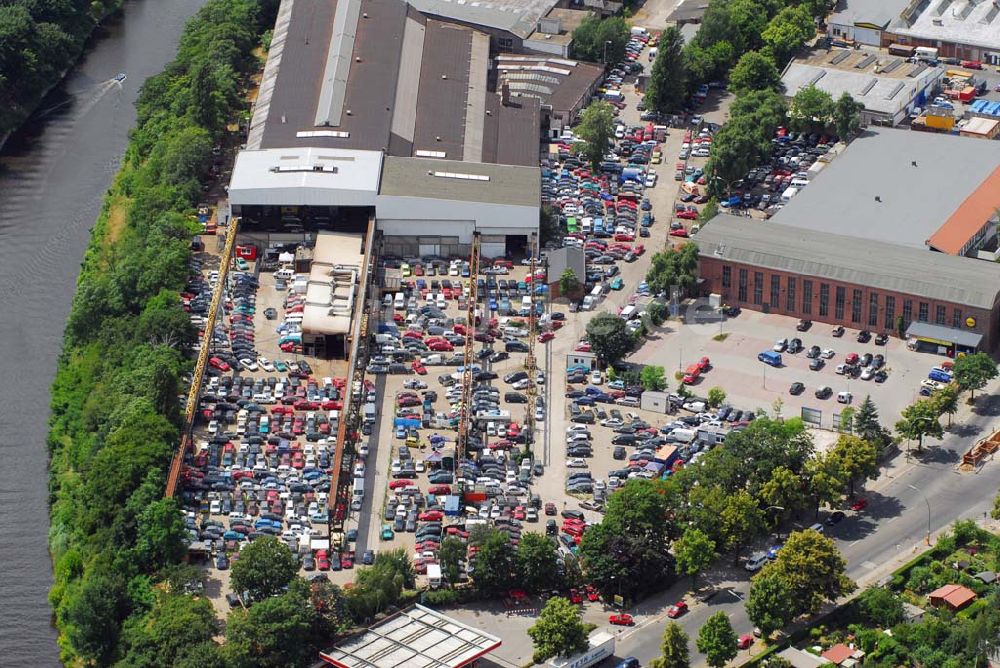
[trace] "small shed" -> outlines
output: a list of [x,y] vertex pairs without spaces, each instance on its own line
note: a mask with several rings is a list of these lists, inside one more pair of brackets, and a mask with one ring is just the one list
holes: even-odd
[[965,137],[988,139],[995,139],[1000,132],[1000,120],[990,119],[978,117],[973,117],[960,129],[959,135]]
[[986,584],[992,584],[996,583],[997,579],[997,573],[992,571],[983,571],[979,573],[976,573],[974,577]]
[[458,516],[461,512],[461,500],[459,496],[455,495],[450,495],[445,498],[444,509],[445,514],[449,516]]
[[864,652],[846,644],[842,643],[838,643],[821,654],[822,658],[838,666],[843,666],[848,667],[858,665],[860,660],[864,657]]
[[[565,246],[561,248],[547,252],[547,279],[551,298],[566,297],[571,298],[578,297],[586,280],[586,259],[582,248],[574,246]],[[576,277],[580,287],[575,295],[562,295],[559,284],[561,277],[568,268]]]
[[640,403],[640,409],[665,414],[670,410],[670,405],[667,393],[658,391],[646,391],[641,394]]
[[955,584],[949,584],[941,587],[928,594],[928,599],[931,605],[940,606],[945,606],[954,611],[960,610],[977,598],[975,592],[961,585]]
[[923,608],[904,601],[903,603],[904,617],[904,621],[908,623],[914,623],[918,622],[922,619],[926,612]]
[[589,352],[574,351],[567,353],[566,359],[567,369],[570,369],[574,367],[584,367],[589,370],[591,370],[595,367],[596,361],[596,357],[593,353]]

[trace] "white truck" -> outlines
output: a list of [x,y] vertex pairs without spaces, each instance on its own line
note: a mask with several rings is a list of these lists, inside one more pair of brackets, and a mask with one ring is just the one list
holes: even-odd
[[439,588],[442,582],[442,574],[440,564],[427,564],[427,578],[429,586],[433,589]]
[[596,664],[613,655],[615,648],[615,637],[611,634],[603,631],[592,634],[588,639],[589,647],[584,651],[568,657],[557,657],[550,659],[546,665],[555,668],[587,668]]

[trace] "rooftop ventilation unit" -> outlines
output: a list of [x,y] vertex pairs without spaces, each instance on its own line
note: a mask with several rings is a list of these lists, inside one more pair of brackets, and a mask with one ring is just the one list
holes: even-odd
[[847,50],[842,50],[837,53],[828,61],[832,64],[837,65],[851,56],[852,52]]
[[826,70],[821,70],[813,76],[803,87],[808,87],[814,85],[826,75]]
[[439,178],[443,178],[473,181],[482,181],[480,182],[490,181],[490,176],[486,175],[460,173],[433,171],[432,176]]
[[897,94],[905,88],[905,84],[902,82],[900,82],[883,98],[887,100],[892,100]]
[[879,81],[875,78],[871,78],[860,91],[859,96],[866,96]]
[[447,154],[443,151],[423,150],[416,150],[414,154],[416,157],[433,158],[446,158]]
[[872,63],[878,59],[875,55],[868,55],[856,64],[854,66],[855,69],[864,69],[868,67]]
[[350,133],[345,131],[325,130],[319,130],[317,131],[300,131],[296,133],[296,138],[316,138],[320,137],[335,138],[350,138]]
[[993,4],[985,15],[980,19],[979,23],[984,25],[988,25],[992,23],[992,22],[1000,12],[1000,5],[997,4],[996,0],[994,0]]

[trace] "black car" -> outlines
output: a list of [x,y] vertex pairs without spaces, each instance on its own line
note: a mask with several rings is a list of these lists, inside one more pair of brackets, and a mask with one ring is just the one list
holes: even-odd
[[825,362],[822,358],[813,358],[810,362],[809,366],[810,370],[817,371],[821,370],[825,364]]
[[560,513],[563,518],[568,519],[584,520],[584,515],[581,511],[566,509]]
[[877,383],[883,383],[887,379],[888,375],[885,370],[880,370],[874,374],[873,379]]
[[866,343],[870,341],[872,337],[871,332],[867,330],[861,330],[858,334],[856,339],[858,343]]
[[843,336],[845,332],[844,326],[838,326],[834,328],[831,335],[838,338]]
[[789,341],[787,346],[786,351],[793,354],[799,352],[802,348],[802,344],[801,340],[797,338],[794,338]]
[[827,518],[826,523],[829,526],[833,526],[837,524],[845,518],[845,513],[839,510],[834,512]]
[[812,345],[806,353],[806,357],[812,359],[818,358],[821,352],[820,346]]
[[884,333],[879,333],[881,334],[876,335],[874,341],[875,345],[886,345],[888,339],[888,335]]
[[265,309],[264,314],[267,320],[273,320],[277,318],[277,313],[276,309],[268,307],[270,308]]
[[832,394],[832,390],[829,386],[824,386],[817,389],[814,394],[817,399],[825,399],[829,398]]
[[800,319],[797,324],[796,329],[801,332],[807,331],[812,325],[811,320],[804,319]]
[[373,550],[365,550],[362,556],[361,564],[369,565],[373,564],[375,559],[375,555]]
[[805,387],[804,383],[798,382],[794,382],[790,387],[789,392],[791,395],[796,396],[800,394],[804,391]]
[[620,446],[616,446],[613,451],[613,458],[617,460],[624,460],[626,456],[626,452],[624,447]]

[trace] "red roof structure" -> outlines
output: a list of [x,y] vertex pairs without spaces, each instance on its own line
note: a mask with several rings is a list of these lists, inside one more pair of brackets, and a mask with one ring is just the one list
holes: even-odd
[[952,584],[942,586],[928,595],[929,602],[933,605],[945,605],[952,610],[959,610],[973,601],[976,597],[975,592],[961,585]]
[[843,662],[852,657],[855,651],[855,650],[843,643],[838,643],[821,654],[822,658],[838,666]]

